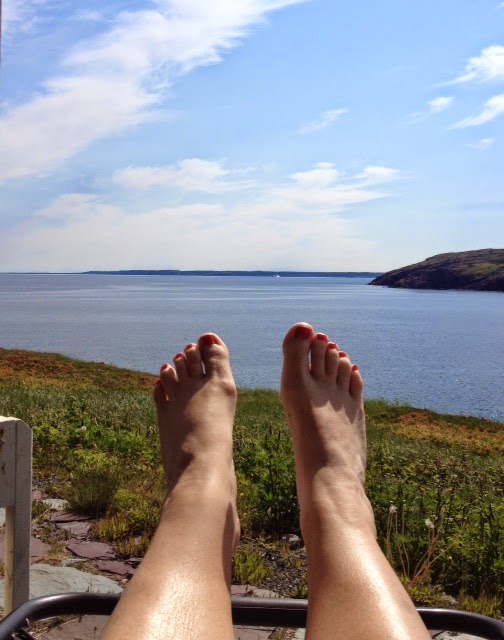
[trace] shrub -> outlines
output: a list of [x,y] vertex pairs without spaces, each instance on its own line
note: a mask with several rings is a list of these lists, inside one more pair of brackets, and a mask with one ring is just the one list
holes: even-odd
[[232,567],[232,572],[233,580],[240,584],[250,584],[260,588],[264,581],[272,576],[272,570],[268,565],[262,554],[251,545],[241,545],[238,549],[233,558]]
[[75,472],[72,483],[67,494],[67,499],[70,505],[71,509],[79,513],[96,517],[104,515],[111,505],[115,494],[119,486],[119,476],[117,472],[114,468],[105,466],[100,466],[93,468],[83,468]]

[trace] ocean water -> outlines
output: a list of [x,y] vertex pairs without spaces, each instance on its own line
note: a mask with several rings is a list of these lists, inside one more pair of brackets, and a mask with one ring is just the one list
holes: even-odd
[[234,374],[239,386],[278,389],[281,369],[281,342],[286,331],[295,321],[305,320],[331,337],[358,363],[365,380],[367,397],[408,403],[448,413],[481,416],[504,422],[504,293],[403,290],[368,286],[368,278],[294,278],[163,276],[52,275],[0,274],[0,347],[57,352],[90,361],[99,361],[157,374],[161,365],[206,330],[218,333],[230,347]]

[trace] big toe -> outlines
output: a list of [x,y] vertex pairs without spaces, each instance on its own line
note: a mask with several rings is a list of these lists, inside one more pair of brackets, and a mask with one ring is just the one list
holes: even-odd
[[297,323],[289,329],[284,339],[283,346],[284,359],[283,376],[289,378],[298,376],[309,371],[309,356],[314,333],[313,327],[306,323]]
[[223,340],[214,333],[207,333],[200,337],[197,344],[201,354],[201,358],[204,366],[206,376],[210,378],[214,377],[225,380],[233,380],[231,368],[229,351]]

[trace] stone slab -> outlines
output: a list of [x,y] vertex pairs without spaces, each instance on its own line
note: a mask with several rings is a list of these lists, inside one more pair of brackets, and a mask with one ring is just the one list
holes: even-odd
[[124,562],[109,560],[104,561],[99,559],[96,564],[99,570],[114,574],[123,576],[132,575],[135,573],[136,569],[130,565]]
[[101,635],[109,618],[106,616],[85,616],[78,619],[74,619],[66,621],[59,625],[37,635],[41,640],[97,640]]
[[60,522],[56,523],[56,526],[61,529],[68,531],[72,536],[78,539],[81,539],[86,537],[88,533],[91,526],[90,522],[80,521],[75,522]]
[[234,627],[235,640],[268,640],[275,628],[255,627]]
[[[43,558],[47,554],[51,547],[37,538],[32,537],[30,541],[30,558],[33,560],[37,560]],[[4,562],[3,561],[5,553],[5,533],[0,531],[0,561]]]
[[99,542],[71,540],[66,546],[67,549],[79,557],[89,559],[100,559],[104,560],[113,559],[115,555],[112,548],[108,544]]
[[50,510],[55,511],[63,511],[68,508],[68,503],[66,500],[54,498],[48,498],[41,501],[44,505],[48,506]]
[[50,516],[50,520],[55,523],[68,522],[87,521],[91,519],[90,517],[70,512],[56,512]]
[[[122,589],[117,583],[110,579],[103,576],[86,573],[70,567],[59,567],[43,564],[31,565],[30,572],[30,599],[41,596],[62,593],[80,592],[84,593],[88,592],[97,593],[121,593]],[[0,605],[3,609],[4,586],[5,588],[3,577],[0,581]]]

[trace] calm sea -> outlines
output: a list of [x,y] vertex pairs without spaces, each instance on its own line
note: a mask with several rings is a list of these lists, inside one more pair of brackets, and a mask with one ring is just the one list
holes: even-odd
[[278,389],[281,366],[281,342],[287,327],[299,320],[309,321],[317,330],[326,332],[358,363],[366,381],[367,398],[380,397],[450,413],[482,416],[504,422],[504,293],[400,290],[366,286],[369,280],[358,278],[315,278],[64,275],[0,275],[0,347],[58,352],[90,361],[99,361],[157,374],[160,365],[204,331],[217,332],[230,346],[237,385]]

